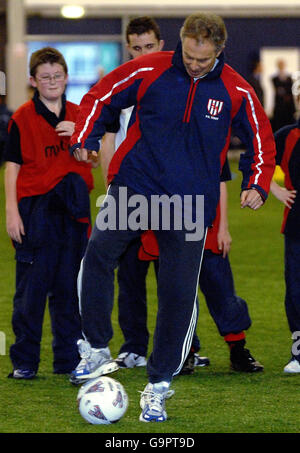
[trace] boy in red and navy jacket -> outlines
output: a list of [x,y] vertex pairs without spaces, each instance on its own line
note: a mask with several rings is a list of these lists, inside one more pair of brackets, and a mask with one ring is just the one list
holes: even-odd
[[292,334],[293,341],[290,360],[284,368],[284,372],[289,373],[300,373],[300,348],[299,344],[300,330],[300,200],[299,196],[300,186],[300,119],[296,123],[283,127],[275,133],[275,139],[277,152],[276,157],[276,162],[281,168],[284,174],[284,182],[285,188],[280,187],[273,180],[271,184],[271,191],[285,206],[281,231],[284,235],[285,253],[285,281],[286,285],[285,302],[285,308],[289,327]]
[[42,327],[46,301],[48,296],[53,336],[53,351],[54,357],[53,368],[55,373],[69,373],[78,361],[78,355],[76,341],[81,335],[81,329],[76,284],[80,263],[87,244],[90,219],[89,192],[93,187],[93,180],[90,162],[80,163],[71,158],[69,151],[69,140],[73,130],[78,111],[78,106],[65,100],[64,92],[68,78],[66,62],[60,52],[52,48],[44,48],[33,53],[30,60],[30,82],[36,89],[34,97],[19,108],[12,116],[9,127],[9,135],[5,155],[6,164],[5,177],[7,231],[15,246],[16,270],[16,290],[13,309],[12,324],[16,339],[10,350],[10,355],[13,366],[11,377],[18,379],[29,379],[35,377],[39,367]]

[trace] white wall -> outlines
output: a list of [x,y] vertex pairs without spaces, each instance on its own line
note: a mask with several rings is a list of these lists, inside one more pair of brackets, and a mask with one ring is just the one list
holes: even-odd
[[262,48],[260,52],[260,56],[262,64],[263,71],[262,72],[262,84],[264,91],[264,103],[265,111],[270,118],[272,115],[274,104],[274,88],[270,80],[275,74],[277,69],[276,64],[278,60],[284,60],[286,63],[286,72],[290,74],[294,79],[299,72],[300,52],[300,48],[271,47],[273,48]]

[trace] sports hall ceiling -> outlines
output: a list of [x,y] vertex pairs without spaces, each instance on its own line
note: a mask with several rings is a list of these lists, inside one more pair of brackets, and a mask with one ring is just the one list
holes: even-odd
[[64,5],[80,5],[84,7],[86,11],[86,17],[120,16],[148,14],[162,16],[185,16],[196,10],[207,10],[216,12],[224,16],[228,15],[233,16],[237,15],[242,16],[284,16],[288,17],[300,15],[300,0],[194,0],[108,0],[23,0],[28,14],[39,14],[45,16],[59,16],[60,12],[60,8]]

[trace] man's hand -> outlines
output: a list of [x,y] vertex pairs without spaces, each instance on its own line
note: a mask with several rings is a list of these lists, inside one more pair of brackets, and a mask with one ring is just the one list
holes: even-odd
[[264,203],[264,202],[261,196],[257,190],[253,189],[248,189],[250,190],[246,190],[242,191],[241,196],[241,208],[249,207],[250,208],[254,210],[256,210],[260,208]]
[[74,152],[73,154],[76,160],[80,162],[92,163],[93,162],[95,163],[99,161],[98,157],[98,153],[95,151],[91,151],[84,148],[77,148]]

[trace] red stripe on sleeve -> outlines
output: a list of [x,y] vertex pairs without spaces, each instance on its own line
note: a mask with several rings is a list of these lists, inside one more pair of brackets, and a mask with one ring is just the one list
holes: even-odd
[[275,168],[275,157],[276,151],[274,138],[270,123],[252,87],[238,74],[229,66],[225,65],[221,78],[232,100],[232,118],[236,115],[244,99],[246,102],[246,113],[249,124],[253,132],[253,137],[252,144],[254,152],[253,157],[254,161],[251,166],[253,173],[249,178],[248,189],[253,185],[258,185],[267,193],[269,192],[270,184]]

